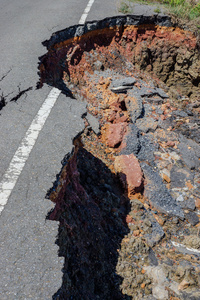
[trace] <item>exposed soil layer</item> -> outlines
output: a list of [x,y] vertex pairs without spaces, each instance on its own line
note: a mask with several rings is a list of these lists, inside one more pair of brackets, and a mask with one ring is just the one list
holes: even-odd
[[63,92],[69,93],[79,101],[87,101],[87,114],[82,115],[85,121],[85,130],[74,138],[74,150],[63,159],[63,167],[48,195],[55,204],[55,208],[49,213],[48,218],[60,222],[57,242],[59,246],[59,255],[65,257],[63,272],[63,283],[59,291],[54,295],[55,299],[200,299],[200,237],[199,233],[200,177],[199,114],[200,110],[199,91],[199,61],[196,40],[192,33],[171,26],[170,21],[167,17],[159,18],[155,16],[150,18],[129,16],[88,23],[84,26],[75,26],[53,35],[47,43],[48,53],[42,57],[40,67],[41,81],[61,88]]
[[[109,67],[122,68],[126,71],[126,66],[123,65],[124,59],[132,63],[140,69],[150,72],[167,84],[175,98],[181,95],[194,98],[198,98],[199,94],[200,78],[200,57],[196,38],[191,32],[183,30],[177,27],[172,27],[169,20],[165,18],[157,20],[156,17],[137,20],[138,16],[129,20],[130,17],[119,17],[119,19],[106,19],[102,22],[105,26],[103,29],[101,22],[93,24],[89,23],[85,26],[74,27],[55,34],[50,41],[45,43],[48,47],[48,54],[41,58],[40,72],[41,76],[41,83],[46,82],[49,84],[60,86],[62,80],[67,80],[76,84],[84,84],[83,76],[86,68],[89,72],[93,69],[101,68],[105,69]],[[91,63],[85,65],[86,54],[90,54],[91,58]],[[96,26],[95,30],[90,31],[87,27],[92,28]],[[167,26],[161,26],[164,22]],[[67,35],[68,39],[64,39]]]

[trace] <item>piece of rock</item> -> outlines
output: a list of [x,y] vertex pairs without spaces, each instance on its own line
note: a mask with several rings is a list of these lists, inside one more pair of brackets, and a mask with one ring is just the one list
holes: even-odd
[[186,182],[189,180],[193,180],[193,174],[187,170],[182,168],[179,168],[175,166],[173,166],[170,173],[171,184],[171,188],[184,188],[186,186]]
[[153,283],[152,292],[153,296],[158,300],[165,300],[169,299],[169,297],[168,292],[166,288],[169,285],[166,277],[162,267],[161,265],[153,267],[149,266],[144,268],[147,272],[147,274],[150,278],[151,277]]
[[123,139],[124,135],[126,131],[126,128],[127,124],[125,123],[118,123],[114,124],[108,124],[106,131],[106,141],[108,146],[112,148],[118,147],[121,143]]
[[196,154],[195,150],[189,147],[188,146],[186,143],[182,142],[179,143],[178,148],[182,157],[182,158],[185,163],[190,169],[194,169],[198,170],[199,166],[200,166],[200,162]]
[[170,194],[164,183],[163,184],[162,179],[156,170],[155,171],[152,167],[145,163],[142,163],[141,166],[142,169],[144,174],[146,184],[144,190],[144,194],[145,196],[155,208],[164,213],[168,215],[176,216],[180,218],[180,219],[184,219],[184,214],[181,208],[176,202],[176,201]]
[[141,147],[141,148],[137,156],[137,158],[141,161],[146,161],[151,164],[149,165],[155,166],[155,162],[154,151],[155,153],[158,149],[158,144],[152,139],[151,139],[146,135],[141,135],[139,138],[140,143]]
[[172,182],[171,181],[170,176],[170,171],[166,168],[164,168],[164,169],[160,171],[162,179],[168,183]]
[[189,282],[186,280],[184,278],[180,284],[179,283],[178,290],[182,290],[186,289],[189,285]]
[[114,79],[112,82],[110,87],[111,91],[116,92],[114,93],[119,93],[126,92],[127,89],[131,89],[134,84],[136,83],[136,79],[132,77],[125,77],[121,79]]
[[190,224],[194,226],[199,223],[200,219],[199,221],[199,218],[195,212],[190,212],[185,214],[185,218],[187,219]]
[[120,179],[125,187],[127,187],[129,195],[133,194],[142,190],[143,186],[143,174],[138,161],[136,157],[132,154],[128,155],[122,155],[115,157],[115,159],[114,166],[116,171],[119,175]]
[[[180,202],[180,206],[184,209],[188,209],[194,211],[195,209],[195,202],[193,198],[190,198],[182,202]],[[178,198],[177,199],[178,201]]]
[[90,126],[94,132],[98,135],[100,132],[99,127],[99,123],[98,119],[94,117],[94,116],[87,112],[86,118]]
[[158,122],[153,119],[154,118],[148,117],[143,118],[137,119],[136,124],[136,125],[141,131],[146,133],[150,131],[154,132],[156,129],[158,125]]
[[126,147],[122,150],[121,154],[130,155],[128,154],[134,153],[132,154],[137,155],[141,148],[139,137],[139,131],[137,127],[133,124],[129,124],[128,129],[128,131],[125,137],[124,142],[126,143]]
[[195,201],[195,206],[198,208],[200,208],[200,198],[196,198]]
[[141,97],[140,96],[136,96],[133,92],[132,94],[132,90],[131,89],[128,93],[128,97],[125,99],[125,103],[128,110],[129,111],[132,123],[136,123],[135,122],[142,114],[143,106],[143,102]]
[[160,241],[164,236],[165,234],[161,226],[155,221],[153,222],[152,223],[152,232],[151,234],[147,234],[145,235],[146,241],[148,245],[148,246],[153,247],[160,242]]

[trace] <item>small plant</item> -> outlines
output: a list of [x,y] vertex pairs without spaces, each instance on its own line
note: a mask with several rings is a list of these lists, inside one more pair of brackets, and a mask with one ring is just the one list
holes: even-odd
[[195,6],[195,7],[191,9],[190,14],[190,18],[192,19],[200,17],[200,3],[196,5]]
[[124,14],[130,13],[131,12],[130,8],[128,4],[124,2],[123,1],[120,5],[119,11],[123,13]]
[[154,11],[156,13],[160,13],[161,12],[160,8],[157,7]]

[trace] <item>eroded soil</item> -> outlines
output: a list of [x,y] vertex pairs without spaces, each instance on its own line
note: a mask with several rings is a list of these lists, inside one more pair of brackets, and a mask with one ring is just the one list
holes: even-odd
[[59,291],[54,295],[55,299],[200,299],[200,236],[199,232],[200,184],[200,175],[199,116],[200,110],[199,87],[199,54],[194,35],[177,28],[146,25],[138,26],[122,26],[102,29],[68,40],[57,43],[50,47],[48,55],[44,57],[40,68],[42,80],[70,91],[77,100],[87,102],[87,114],[83,115],[85,122],[85,130],[74,139],[74,150],[63,159],[63,167],[53,187],[49,192],[49,197],[55,204],[54,210],[50,212],[48,218],[60,222],[58,238],[59,255],[66,257],[63,272],[63,284]]

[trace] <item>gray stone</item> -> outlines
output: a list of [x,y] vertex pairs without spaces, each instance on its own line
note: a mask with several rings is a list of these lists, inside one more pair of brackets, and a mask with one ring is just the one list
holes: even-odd
[[114,79],[111,84],[111,87],[126,86],[132,86],[138,81],[135,78],[131,77],[124,77],[121,79]]
[[88,122],[90,125],[90,126],[94,132],[98,135],[100,133],[99,122],[97,118],[96,118],[91,114],[87,112],[86,118]]
[[179,140],[180,142],[185,144],[189,147],[191,147],[194,151],[197,157],[200,158],[200,144],[199,144],[194,141],[190,139],[188,139],[184,136],[181,134],[180,133]]
[[154,141],[147,137],[149,136],[145,135],[139,137],[141,148],[141,149],[138,154],[137,157],[140,161],[146,161],[152,165],[153,166],[155,166],[155,162],[154,151],[155,153],[158,149],[158,144]]
[[148,117],[144,117],[146,118],[141,118],[136,121],[136,124],[137,126],[141,131],[146,133],[150,131],[153,132],[155,131],[158,125],[158,122],[153,119],[154,118]]
[[171,183],[171,188],[184,188],[186,184],[186,181],[190,180],[191,182],[193,179],[193,174],[186,169],[182,168],[179,168],[175,166],[173,166],[170,173]]
[[146,182],[145,188],[144,189],[144,193],[145,197],[147,197],[152,205],[154,207],[160,211],[168,215],[175,216],[176,216],[181,219],[184,219],[184,214],[181,208],[176,202],[176,201],[170,194],[168,190],[164,184],[163,183],[162,179],[157,171],[155,171],[152,167],[145,163],[141,163],[141,167],[143,171]]
[[188,114],[186,112],[178,110],[175,111],[174,110],[172,114],[176,116],[184,118],[184,117],[188,117]]
[[155,90],[158,95],[163,98],[169,98],[169,96],[160,88],[156,88]]
[[190,213],[185,213],[185,217],[188,221],[190,224],[194,226],[199,223],[199,218],[195,212],[188,212]]
[[120,79],[114,79],[111,84],[110,88],[112,92],[116,93],[120,93],[127,92],[127,89],[132,89],[133,85],[138,81],[135,78],[131,77],[124,77]]
[[149,251],[149,256],[150,264],[154,266],[157,266],[158,265],[158,261],[152,248],[150,248]]
[[139,136],[139,131],[137,127],[133,124],[129,124],[129,132],[125,139],[126,146],[125,149],[122,150],[121,154],[130,155],[128,154],[134,153],[132,154],[137,155],[141,148]]
[[196,206],[195,207],[195,202],[193,198],[189,198],[189,199],[179,203],[182,208],[184,209],[188,209],[194,211]]
[[148,245],[148,246],[153,247],[160,242],[160,241],[164,236],[165,234],[162,228],[157,222],[158,221],[154,221],[153,223],[152,221],[152,232],[151,234],[147,234],[145,235],[146,241]]
[[163,99],[160,97],[152,97],[150,98],[145,98],[145,100],[152,104],[158,104],[159,105],[163,103]]
[[198,169],[200,165],[200,162],[197,156],[196,157],[196,152],[193,148],[189,149],[187,144],[183,142],[179,142],[181,143],[178,146],[178,148],[182,157],[183,160],[187,166],[191,169]]
[[[130,96],[125,99],[126,106],[128,110],[130,113],[130,115],[132,123],[136,123],[134,122],[142,115],[143,107],[143,101],[141,97],[140,96],[136,96],[132,91],[133,90],[129,90],[128,92],[128,96]],[[132,101],[132,99],[130,97],[134,97],[135,101]]]

